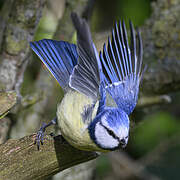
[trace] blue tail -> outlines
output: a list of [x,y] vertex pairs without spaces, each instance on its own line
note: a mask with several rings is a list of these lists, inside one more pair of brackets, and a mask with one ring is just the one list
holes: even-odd
[[48,69],[64,90],[67,88],[69,83],[69,79],[75,65],[77,65],[78,53],[77,55],[76,45],[68,43],[69,42],[51,40],[47,39],[43,39],[43,40],[32,42],[30,44],[31,47],[34,52],[38,55],[41,60],[46,66]]

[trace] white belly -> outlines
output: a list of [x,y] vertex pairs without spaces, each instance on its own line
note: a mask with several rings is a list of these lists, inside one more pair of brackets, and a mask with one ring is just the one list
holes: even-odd
[[[82,94],[76,91],[72,90],[70,90],[65,96],[60,104],[57,109],[57,113],[58,121],[62,135],[70,144],[77,148],[82,150],[97,151],[101,151],[91,139],[89,135],[88,128],[87,130],[88,124],[83,123],[82,113],[84,110],[85,106],[93,104],[93,100]],[[97,112],[98,107],[98,103],[97,102],[93,111],[92,119],[94,118]]]

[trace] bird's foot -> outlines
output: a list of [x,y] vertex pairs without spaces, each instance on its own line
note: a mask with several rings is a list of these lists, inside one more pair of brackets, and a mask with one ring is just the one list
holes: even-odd
[[49,124],[43,123],[41,127],[37,133],[36,138],[34,144],[37,144],[37,148],[39,151],[40,147],[40,144],[43,145],[44,135],[46,128],[52,125],[55,125],[57,123],[57,119],[55,116],[55,118],[48,123]]
[[38,130],[34,144],[37,144],[37,147],[38,151],[40,148],[40,144],[43,145],[44,136],[45,130],[47,126],[46,122],[45,124],[44,122],[39,130]]

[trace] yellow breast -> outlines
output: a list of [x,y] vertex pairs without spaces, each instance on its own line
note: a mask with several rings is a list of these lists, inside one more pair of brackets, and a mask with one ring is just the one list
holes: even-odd
[[[84,123],[82,117],[82,113],[84,110],[85,106],[87,106],[93,104],[93,100],[85,95],[73,90],[70,90],[69,92],[65,94],[65,96],[62,101],[58,106],[57,111],[58,123],[60,127],[61,132],[64,138],[73,146],[77,148],[82,150],[93,151],[102,151],[91,139],[89,135],[87,127],[88,127],[86,123]],[[95,108],[94,107],[92,118],[94,118],[97,112],[98,107],[98,103],[96,103]]]

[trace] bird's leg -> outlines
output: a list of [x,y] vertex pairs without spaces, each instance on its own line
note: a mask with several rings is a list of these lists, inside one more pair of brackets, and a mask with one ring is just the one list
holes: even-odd
[[49,124],[43,123],[42,124],[42,125],[38,131],[36,136],[35,143],[36,144],[37,142],[37,147],[39,151],[40,145],[40,144],[43,145],[44,131],[45,133],[46,128],[52,125],[55,125],[57,122],[57,117],[55,117],[55,118],[48,123]]

